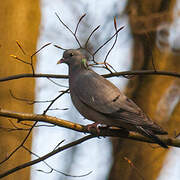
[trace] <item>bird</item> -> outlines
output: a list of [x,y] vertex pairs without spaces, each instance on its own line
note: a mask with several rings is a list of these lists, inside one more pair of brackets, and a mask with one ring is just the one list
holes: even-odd
[[94,71],[88,66],[87,61],[87,57],[80,48],[78,49],[69,49],[64,51],[63,56],[57,63],[58,64],[64,63],[68,65],[69,71],[69,83],[70,95],[73,103],[76,108],[82,116],[89,120],[94,121],[93,125],[97,127],[98,124],[102,124],[111,127],[116,127],[121,128],[128,131],[132,131],[140,134],[149,138],[159,145],[164,148],[169,148],[157,135],[164,135],[169,133],[164,130],[157,124],[150,119],[143,111],[140,107],[123,93],[112,83],[105,78]]

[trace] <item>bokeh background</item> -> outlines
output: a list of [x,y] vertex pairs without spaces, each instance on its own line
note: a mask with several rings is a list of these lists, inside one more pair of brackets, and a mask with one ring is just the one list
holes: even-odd
[[[29,0],[16,2],[11,0],[7,0],[1,3],[0,20],[0,51],[1,55],[0,66],[0,77],[23,73],[32,73],[31,67],[13,59],[9,55],[14,54],[23,59],[27,60],[30,55],[47,43],[53,43],[37,54],[34,64],[36,68],[36,73],[57,74],[68,74],[68,69],[66,65],[56,65],[57,61],[62,57],[63,51],[52,46],[58,45],[66,49],[73,48],[79,48],[78,44],[72,35],[59,21],[55,14],[56,12],[67,26],[74,31],[79,18],[86,13],[86,17],[82,21],[79,27],[77,35],[82,45],[86,40],[93,29],[99,25],[101,26],[89,42],[89,47],[93,52],[108,39],[115,32],[113,20],[115,16],[118,27],[125,26],[119,33],[117,43],[108,57],[107,61],[117,72],[131,70],[142,70],[153,69],[153,63],[157,70],[180,72],[180,37],[179,20],[180,0],[170,0],[166,1],[160,0],[143,1],[139,0],[97,0],[75,0],[42,0],[33,2]],[[176,148],[163,149],[155,145],[123,139],[107,138],[92,139],[45,160],[49,165],[62,173],[54,171],[50,173],[51,169],[42,162],[6,177],[5,179],[27,179],[36,180],[43,179],[54,180],[58,179],[63,180],[75,179],[90,180],[104,180],[108,179],[115,180],[143,179],[150,180],[180,180],[180,150]],[[178,78],[163,76],[151,76],[135,76],[130,78],[118,77],[109,78],[118,88],[131,98],[156,122],[169,132],[169,136],[174,137],[180,132],[180,97],[180,82]],[[0,83],[0,107],[14,111],[30,113],[37,113],[42,114],[49,104],[48,102],[31,105],[13,98],[9,93],[9,89],[18,97],[40,101],[52,100],[63,90],[68,89],[68,80],[64,79],[31,78],[31,79],[24,78],[7,82]],[[35,153],[41,156],[53,150],[60,141],[65,140],[62,145],[84,136],[84,134],[67,129],[54,126],[50,127],[43,123],[38,123],[39,127],[34,128],[32,135],[25,145]],[[85,125],[92,122],[85,119],[77,111],[72,104],[69,94],[64,94],[46,114]],[[1,161],[21,143],[27,131],[7,131],[4,127],[12,128],[12,123],[1,118],[0,129],[0,154]],[[22,148],[0,167],[0,172],[36,158]],[[98,62],[103,62],[106,54],[113,44],[113,40],[101,49],[95,57]],[[100,74],[109,73],[104,68],[93,68]],[[23,54],[16,44],[17,39],[27,54]],[[70,177],[83,175],[92,172],[88,175],[83,177]],[[61,173],[69,174],[71,176],[66,176]]]

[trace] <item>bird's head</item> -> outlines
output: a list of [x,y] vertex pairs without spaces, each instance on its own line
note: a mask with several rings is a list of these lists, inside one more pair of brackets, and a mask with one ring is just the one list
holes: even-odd
[[69,66],[76,67],[74,66],[83,67],[87,68],[88,67],[87,62],[86,56],[84,54],[80,49],[68,49],[70,50],[66,50],[63,54],[63,58],[58,61],[57,64],[65,63]]

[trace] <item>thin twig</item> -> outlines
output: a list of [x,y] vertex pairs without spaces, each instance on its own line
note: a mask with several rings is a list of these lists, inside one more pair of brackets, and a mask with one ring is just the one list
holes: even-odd
[[[86,136],[75,141],[67,144],[53,151],[52,151],[49,153],[39,158],[20,165],[5,172],[1,174],[0,173],[0,178],[6,177],[7,176],[13,173],[25,168],[33,165],[45,160],[46,159],[58,153],[74,146],[86,141],[95,137],[97,137],[93,135],[89,135],[87,136]],[[91,172],[87,174],[86,175],[86,176],[91,173]]]
[[85,14],[81,16],[76,26],[75,30],[74,35],[76,35],[79,25],[82,20],[86,15],[87,14]]
[[114,17],[114,26],[116,33],[115,39],[113,45],[112,46],[107,53],[105,57],[104,62],[104,63],[106,67],[106,62],[108,57],[110,53],[114,47],[116,43],[118,38],[118,34],[117,31],[118,29],[117,28],[116,17]]
[[[63,26],[73,35],[78,44],[79,44],[80,48],[82,47],[80,42],[77,37],[75,33],[63,22],[58,14],[55,12],[55,14]],[[80,17],[80,19],[81,19],[81,18]]]
[[62,111],[67,110],[70,108],[52,108],[48,110],[54,111],[59,110],[57,111],[62,110],[64,110]]
[[62,85],[56,82],[49,78],[46,78],[54,84],[60,87],[63,87],[68,88],[68,86]]
[[[34,56],[38,53],[43,49],[51,44],[52,43],[48,43],[43,46],[38,50],[30,56],[30,62],[27,62],[23,60],[15,55],[10,55],[11,57],[21,62],[23,62],[23,63],[31,66],[33,76],[35,73],[33,62],[34,64],[33,59],[34,61]],[[18,41],[16,41],[17,44],[19,48],[20,48],[24,55],[26,55],[26,54],[22,47]]]
[[8,132],[17,131],[27,131],[31,129],[27,128],[11,128],[1,127],[0,125],[0,129],[1,129]]
[[27,134],[24,139],[19,146],[16,147],[5,159],[0,162],[0,164],[4,163],[5,162],[9,159],[10,159],[10,157],[22,147],[28,138],[33,129],[38,122],[35,122],[31,128],[30,128],[28,133]]
[[43,49],[48,46],[52,44],[53,43],[48,43],[44,45],[40,48],[34,53],[31,55],[32,57],[36,55],[38,53]]
[[[89,173],[87,173],[83,175],[78,175],[80,176],[76,175],[71,175],[58,170],[52,167],[45,161],[43,161],[44,164],[51,169],[49,172],[46,172],[42,170],[38,170],[38,171],[48,174],[53,173],[51,172],[55,171],[66,176],[73,177],[83,177],[89,175]],[[41,157],[39,156],[33,152],[28,149],[27,147],[23,146],[23,148],[31,154],[39,158]],[[54,148],[54,150],[58,148],[58,146],[62,144],[63,141],[64,143],[64,140],[60,142],[56,148]]]
[[25,51],[24,50],[18,41],[16,39],[16,43],[24,55],[26,55]]
[[30,58],[31,62],[30,65],[31,63],[31,67],[33,75],[35,74],[35,72],[33,62],[34,64],[33,60],[35,59],[33,59],[35,55],[41,51],[43,49],[51,44],[52,43],[48,43],[44,45],[34,53],[32,54]]
[[157,72],[154,61],[153,54],[152,56],[152,65],[155,72]]
[[125,27],[123,26],[117,30],[110,38],[97,49],[93,54],[94,55],[102,48],[110,41],[112,40],[110,39],[113,39],[115,35],[116,37],[116,33],[117,34]]
[[[20,128],[13,123],[11,119],[8,119],[10,123],[14,128],[15,129],[9,128],[6,129],[10,129],[8,131],[23,130],[25,130],[26,131],[31,129],[29,128]],[[32,128],[32,125],[31,126]]]
[[58,45],[52,45],[55,47],[62,50],[68,50],[64,48],[63,48]]
[[46,113],[54,103],[57,99],[58,99],[63,95],[69,91],[69,89],[66,90],[62,92],[62,93],[52,100],[52,101],[46,109],[44,110],[43,115],[47,114]]
[[100,25],[98,25],[91,33],[88,38],[85,44],[85,48],[87,48],[88,43],[93,34],[99,29]]
[[10,55],[11,58],[12,56],[12,58],[17,60],[25,64],[31,65],[31,63],[25,61],[14,55]]
[[25,102],[30,105],[37,103],[46,103],[54,101],[52,100],[45,100],[43,101],[31,100],[23,98],[16,97],[12,92],[12,90],[9,90],[11,97],[19,101],[21,101]]

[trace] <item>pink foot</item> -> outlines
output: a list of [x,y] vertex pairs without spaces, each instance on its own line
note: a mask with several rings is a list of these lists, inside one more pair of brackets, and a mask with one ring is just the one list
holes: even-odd
[[86,125],[88,131],[91,132],[91,129],[94,128],[95,128],[98,134],[100,134],[100,130],[98,126],[100,123],[96,122],[91,124]]

